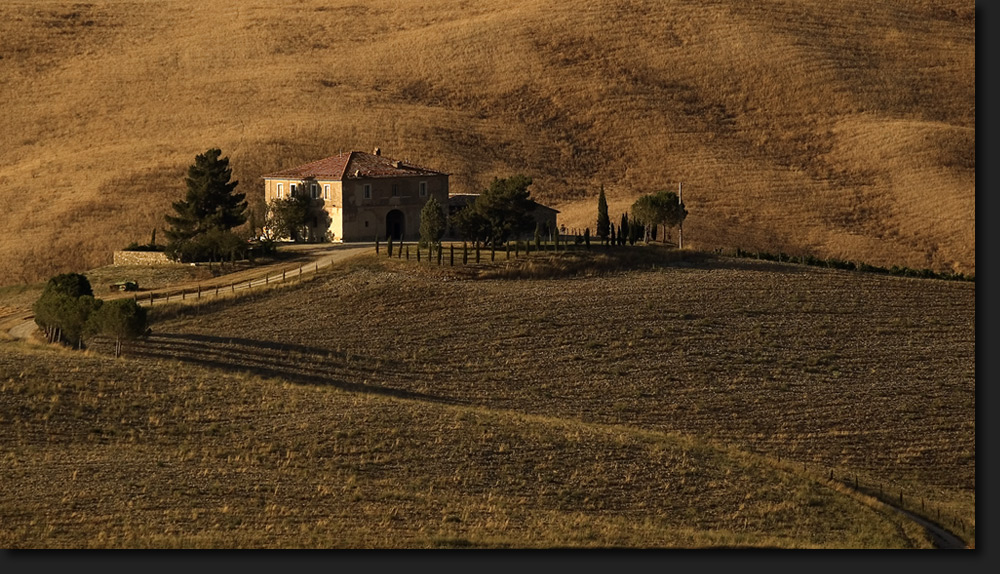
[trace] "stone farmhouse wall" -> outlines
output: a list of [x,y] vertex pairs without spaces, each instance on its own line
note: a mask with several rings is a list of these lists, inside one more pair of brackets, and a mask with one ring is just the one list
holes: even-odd
[[113,254],[113,265],[153,265],[176,264],[172,261],[162,252],[124,251],[115,251]]

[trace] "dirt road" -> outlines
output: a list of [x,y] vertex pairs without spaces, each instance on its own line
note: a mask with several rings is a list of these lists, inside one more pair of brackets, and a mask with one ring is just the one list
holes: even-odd
[[[231,291],[240,291],[269,284],[290,280],[297,280],[303,276],[313,273],[355,256],[371,252],[374,246],[366,244],[289,245],[285,250],[296,255],[292,259],[220,276],[210,279],[175,284],[170,286],[145,292],[137,299],[141,305],[148,305],[151,298],[160,300],[168,294],[201,289],[206,292],[218,288],[225,287]],[[0,333],[15,339],[26,339],[31,337],[37,329],[31,309],[19,309],[0,321]],[[135,296],[135,293],[121,292],[102,298],[111,299]],[[187,302],[192,303],[197,300],[193,297],[188,299],[174,298],[170,302]]]

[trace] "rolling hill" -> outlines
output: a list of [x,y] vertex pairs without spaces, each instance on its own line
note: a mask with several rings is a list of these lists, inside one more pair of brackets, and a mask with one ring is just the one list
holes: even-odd
[[145,242],[183,191],[183,174],[195,155],[216,146],[232,159],[240,189],[261,202],[260,174],[352,149],[372,149],[450,172],[453,192],[478,192],[491,178],[521,172],[534,178],[533,196],[561,210],[560,221],[571,229],[594,225],[597,189],[605,185],[614,220],[638,195],[682,184],[689,211],[684,244],[699,248],[739,247],[969,273],[975,273],[975,7],[954,0],[873,2],[855,0],[684,1],[572,0],[364,2],[305,0],[297,2],[171,0],[164,2],[30,0],[0,5],[0,90],[4,93],[0,153],[0,284],[40,281],[57,272],[87,269],[110,262],[111,251],[132,241]]

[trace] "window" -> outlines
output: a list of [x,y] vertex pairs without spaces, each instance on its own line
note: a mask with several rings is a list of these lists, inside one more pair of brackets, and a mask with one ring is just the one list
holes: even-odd
[[296,193],[297,187],[296,183],[292,183],[291,185],[290,183],[290,197],[294,197]]
[[369,184],[364,184],[363,189],[363,195],[364,199],[371,199],[371,185]]
[[319,196],[319,188],[318,184],[314,183],[313,182],[310,186],[311,198],[316,200]]
[[392,196],[396,198],[399,194],[399,185],[395,183],[393,184],[392,185]]
[[426,197],[427,195],[427,183],[428,182],[423,181],[419,182],[419,196],[422,197]]
[[280,183],[277,183],[276,197],[279,199],[283,198],[282,197],[283,191],[283,183],[278,182]]
[[323,189],[323,198],[326,199],[330,199],[330,184],[324,184]]

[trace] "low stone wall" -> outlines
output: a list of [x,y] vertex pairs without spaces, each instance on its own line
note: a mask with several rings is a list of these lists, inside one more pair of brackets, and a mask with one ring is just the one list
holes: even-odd
[[152,251],[148,252],[140,251],[115,251],[113,254],[113,265],[153,265],[176,264],[166,257],[165,253]]

